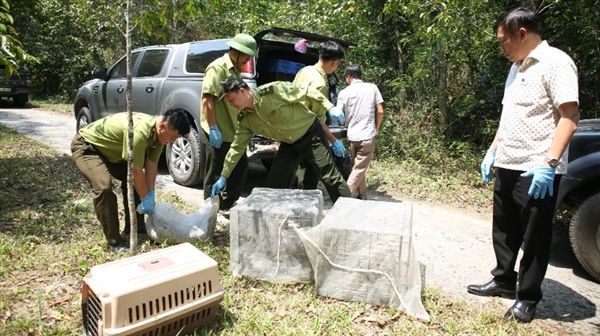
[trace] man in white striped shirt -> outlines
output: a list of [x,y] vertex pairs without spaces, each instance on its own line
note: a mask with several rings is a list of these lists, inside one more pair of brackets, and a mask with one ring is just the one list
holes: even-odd
[[345,112],[346,117],[347,135],[351,145],[351,149],[353,164],[353,168],[347,182],[351,192],[361,199],[366,200],[367,196],[366,173],[375,148],[375,138],[379,132],[383,117],[383,100],[380,92],[375,84],[363,82],[361,79],[362,75],[361,67],[358,65],[351,65],[346,68],[345,77],[348,87],[342,90],[338,96],[337,106]]

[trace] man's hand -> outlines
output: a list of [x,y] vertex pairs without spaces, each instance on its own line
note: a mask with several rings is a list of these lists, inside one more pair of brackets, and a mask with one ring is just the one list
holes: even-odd
[[549,196],[553,196],[553,184],[555,176],[555,171],[556,169],[545,164],[541,164],[533,169],[520,175],[522,177],[526,177],[533,176],[532,182],[530,187],[528,191],[528,195],[531,196],[533,195],[535,199],[543,199],[548,191]]
[[486,183],[490,182],[493,178],[492,169],[495,159],[495,151],[489,148],[484,159],[481,164],[481,173],[483,182]]
[[332,150],[335,156],[340,157],[345,157],[345,149],[343,145],[339,139],[336,139],[333,143],[331,147],[332,147]]
[[335,106],[334,106],[327,111],[330,117],[332,122],[332,126],[343,125],[344,119],[344,113],[342,110]]
[[155,212],[155,191],[151,189],[145,197],[141,199],[140,209],[143,214],[148,214],[146,215],[154,214]]
[[215,184],[213,184],[211,192],[211,198],[213,198],[217,195],[221,194],[222,193],[226,183],[226,178],[221,176],[217,181]]
[[209,137],[210,145],[215,148],[220,148],[223,142],[221,133],[217,126],[218,125],[215,125],[209,128],[210,132]]

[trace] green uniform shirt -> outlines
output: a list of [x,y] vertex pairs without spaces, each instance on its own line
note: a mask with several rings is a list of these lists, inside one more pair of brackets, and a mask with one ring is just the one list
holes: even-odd
[[[307,66],[303,68],[297,73],[293,83],[301,85],[307,85],[312,87],[316,89],[320,92],[326,97],[329,98],[329,89],[327,75],[323,69],[316,65],[311,66]],[[320,114],[325,112],[318,110],[323,108],[321,105],[317,104],[316,105],[309,101],[305,102],[305,104],[309,109],[317,114]],[[325,125],[325,117],[320,121]]]
[[[90,144],[103,154],[109,162],[116,163],[122,160],[127,160],[128,154],[128,112],[119,113],[103,118],[92,123],[79,130],[79,134]],[[133,112],[133,119],[134,126],[133,137],[133,166],[144,168],[145,155],[148,154],[148,159],[153,162],[158,162],[164,146],[158,141],[156,129],[157,120],[162,117],[153,116],[143,113]]]
[[[324,118],[326,111],[333,107],[326,97],[317,90],[310,86],[302,86],[288,82],[273,82],[252,90],[256,110],[243,110],[240,114],[240,119],[235,138],[225,159],[222,176],[228,177],[245,151],[253,135],[257,134],[266,138],[278,140],[287,143],[293,143],[303,136],[314,122],[315,117]],[[315,106],[319,106],[322,114],[317,115],[305,106],[305,102],[309,102]]]
[[[210,63],[205,72],[202,87],[202,94],[210,94],[214,96],[214,110],[216,122],[222,136],[222,140],[226,142],[232,142],[234,138],[237,127],[237,115],[238,111],[223,100],[217,103],[218,98],[221,94],[221,87],[220,82],[225,80],[228,76],[241,76],[240,72],[234,66],[228,54],[226,54]],[[201,128],[209,135],[209,125],[204,114],[201,111]]]

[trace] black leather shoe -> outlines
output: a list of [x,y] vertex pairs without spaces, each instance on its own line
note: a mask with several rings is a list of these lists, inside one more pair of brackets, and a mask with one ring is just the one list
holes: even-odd
[[507,286],[499,283],[492,279],[492,280],[485,284],[481,285],[468,285],[467,291],[472,294],[482,296],[487,296],[494,297],[494,296],[512,299],[515,299],[515,294],[516,290],[515,286]]
[[116,254],[125,253],[127,252],[129,248],[128,244],[124,241],[119,242],[121,243],[113,244],[109,244],[108,246],[111,251]]
[[509,320],[514,319],[519,322],[524,323],[528,323],[533,319],[536,309],[536,304],[530,304],[519,301],[516,301],[514,305],[505,313],[504,318],[505,320]]

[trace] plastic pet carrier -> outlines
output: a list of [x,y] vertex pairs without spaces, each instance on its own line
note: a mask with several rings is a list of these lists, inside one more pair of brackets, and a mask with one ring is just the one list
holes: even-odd
[[212,322],[216,316],[218,305],[222,301],[224,293],[220,283],[217,263],[212,259],[187,242],[179,245],[92,267],[89,273],[83,280],[82,293],[82,304],[84,336],[128,335],[143,336],[154,336],[185,335],[191,333],[200,326]]

